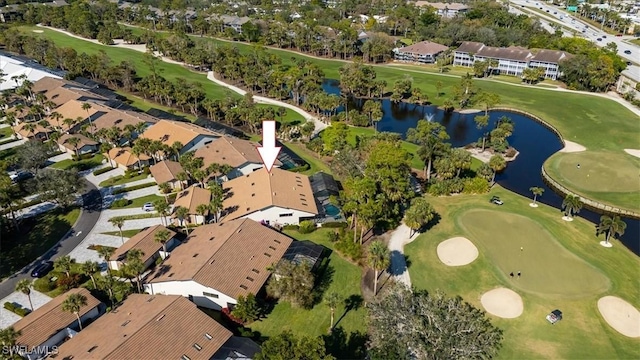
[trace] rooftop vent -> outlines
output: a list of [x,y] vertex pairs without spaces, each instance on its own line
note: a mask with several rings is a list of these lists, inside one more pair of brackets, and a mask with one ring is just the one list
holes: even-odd
[[126,320],[125,322],[120,325],[123,327],[130,323],[132,321],[130,320]]
[[200,254],[196,253],[191,257],[195,258]]
[[165,316],[165,314],[163,314],[157,318],[156,321],[158,321],[162,320]]
[[199,344],[195,343],[194,342],[193,347],[198,351],[202,350],[202,348]]
[[244,285],[240,285],[240,289],[241,288],[245,290],[249,289],[248,288],[248,287]]
[[215,262],[215,258],[214,260],[211,260],[209,264],[213,264]]
[[154,300],[155,298],[155,296],[150,297],[147,301],[148,302],[150,302]]
[[87,352],[90,353],[98,347],[99,346],[95,345],[91,347]]
[[246,279],[252,282],[254,281],[254,279],[248,276],[247,275]]
[[269,249],[274,250],[276,250],[276,248],[272,246],[269,246]]
[[255,197],[255,193],[252,193],[251,196],[254,197]]
[[190,358],[186,355],[182,355],[181,360],[191,360],[191,358]]
[[279,241],[280,240],[274,239],[274,242],[278,244],[282,243]]
[[253,270],[252,268],[252,272],[253,272],[257,274],[261,273],[260,272],[260,271],[254,268]]
[[204,336],[206,338],[209,340],[213,339],[212,338],[212,337],[209,333],[205,333]]
[[173,273],[171,273],[167,276],[170,278],[175,274]]
[[264,255],[268,257],[271,257],[271,254],[265,252]]

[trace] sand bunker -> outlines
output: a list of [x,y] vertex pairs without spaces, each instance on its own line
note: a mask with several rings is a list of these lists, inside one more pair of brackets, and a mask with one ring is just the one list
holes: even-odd
[[458,112],[461,114],[473,114],[482,112],[482,110],[474,109],[463,109]]
[[640,150],[636,149],[624,149],[625,152],[633,156],[638,157],[640,158]]
[[482,305],[488,313],[503,318],[517,318],[523,313],[523,304],[522,299],[518,293],[506,288],[497,288],[487,292],[482,295],[481,300]]
[[38,30],[34,29],[33,31],[32,29],[32,32],[37,33],[43,33],[43,30]]
[[564,141],[565,145],[563,149],[560,150],[560,152],[568,153],[579,152],[585,151],[587,149],[585,147],[577,143],[571,141],[565,140]]
[[475,245],[469,240],[463,237],[454,237],[440,243],[437,248],[437,254],[439,258],[445,265],[452,266],[461,266],[466,265],[474,261],[478,256],[478,251]]
[[640,312],[634,306],[622,299],[614,296],[606,296],[598,300],[598,308],[605,321],[614,329],[625,336],[635,338],[640,337]]

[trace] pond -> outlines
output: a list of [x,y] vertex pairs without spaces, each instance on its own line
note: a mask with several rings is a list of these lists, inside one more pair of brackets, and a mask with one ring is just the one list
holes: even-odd
[[[507,169],[496,176],[496,181],[503,187],[526,197],[532,197],[529,188],[535,186],[545,189],[544,195],[537,200],[560,210],[563,198],[545,185],[542,179],[541,170],[544,161],[557,151],[561,149],[563,145],[553,132],[538,122],[526,116],[506,111],[490,111],[488,130],[493,129],[497,120],[503,116],[509,117],[514,123],[514,133],[508,140],[510,145],[517,149],[520,153],[516,159],[508,164]],[[377,125],[378,131],[395,132],[404,136],[409,128],[415,127],[418,121],[422,119],[439,122],[444,125],[450,137],[450,143],[455,147],[461,147],[478,140],[483,132],[476,127],[473,119],[476,114],[463,114],[456,112],[448,113],[434,106],[418,106],[404,103],[393,104],[389,99],[382,100],[383,118]],[[635,255],[640,255],[640,220],[624,218],[627,228],[621,240]],[[338,82],[334,80],[326,80],[323,84],[323,88],[327,93],[340,94]],[[584,209],[578,215],[594,223],[599,223],[601,214]],[[362,106],[363,101],[354,101],[349,108],[358,108]]]

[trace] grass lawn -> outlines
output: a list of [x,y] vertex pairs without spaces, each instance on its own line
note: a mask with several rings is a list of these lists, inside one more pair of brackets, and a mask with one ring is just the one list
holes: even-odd
[[55,163],[50,166],[51,168],[67,170],[68,169],[76,169],[79,171],[87,170],[98,166],[102,164],[104,157],[102,154],[96,154],[90,158],[77,161],[72,159],[66,159]]
[[[330,311],[326,304],[319,303],[309,310],[293,308],[287,303],[283,302],[277,304],[271,313],[266,318],[248,325],[253,330],[257,330],[264,336],[270,337],[278,334],[285,330],[290,330],[296,334],[312,336],[326,335],[330,324]],[[353,296],[361,296],[360,283],[362,270],[357,266],[341,258],[337,253],[333,252],[330,256],[329,266],[333,269],[333,273],[330,285],[325,293],[335,291],[343,300]],[[366,331],[365,322],[366,313],[364,308],[360,307],[359,309],[348,311],[336,326],[342,327],[347,334]],[[303,235],[295,231],[286,231],[287,235],[300,240],[308,240],[332,249],[333,244],[326,239],[326,235],[329,229],[320,229],[310,234]],[[341,318],[345,311],[345,307],[342,303],[336,310],[336,321]]]
[[149,174],[142,173],[128,178],[122,175],[114,176],[109,178],[105,180],[100,183],[99,184],[100,187],[106,187],[125,184],[131,182],[145,179],[149,177]]
[[164,200],[164,197],[153,194],[149,195],[132,199],[130,199],[130,203],[127,205],[123,207],[114,207],[113,205],[109,208],[118,209],[141,208],[144,204],[149,202],[152,203],[157,200]]
[[[122,236],[126,238],[130,238],[142,231],[144,229],[132,229],[128,230],[123,230],[122,232]],[[112,231],[108,232],[101,233],[107,235],[120,236],[120,232],[118,231]]]
[[320,171],[330,174],[332,174],[331,168],[320,159],[318,155],[307,149],[304,144],[298,143],[287,143],[285,146],[295,153],[301,158],[307,162],[311,166],[308,170],[300,173],[307,175],[311,175],[316,173]]
[[73,225],[80,215],[80,209],[74,208],[63,212],[61,209],[55,209],[37,216],[24,219],[20,222],[20,234],[15,234],[14,232],[8,233],[3,232],[0,239],[2,250],[0,253],[0,278],[2,279],[21,269],[46,252],[62,238]]
[[0,139],[4,139],[12,135],[13,133],[11,127],[3,127],[5,128],[0,128]]
[[[602,151],[587,151],[574,153],[556,153],[545,162],[545,168],[551,177],[575,192],[587,198],[595,200],[605,204],[621,207],[633,211],[638,211],[640,207],[640,183],[638,179],[640,172],[640,159],[631,155],[622,152]],[[579,163],[581,168],[576,168]]]
[[636,39],[629,40],[627,41],[638,46],[640,46],[640,39],[636,38]]
[[[451,295],[459,295],[475,306],[481,308],[480,295],[495,287],[511,288],[522,296],[524,304],[524,314],[517,319],[502,319],[491,316],[493,323],[504,330],[504,345],[498,357],[506,359],[523,358],[637,358],[638,340],[625,337],[609,327],[598,312],[596,303],[599,298],[606,295],[618,296],[640,308],[640,292],[635,274],[640,264],[640,260],[616,239],[612,249],[602,248],[594,234],[594,225],[578,217],[571,223],[563,222],[559,210],[542,204],[537,208],[528,207],[531,199],[522,197],[496,186],[490,195],[499,195],[506,205],[498,207],[487,202],[488,195],[428,198],[442,218],[439,223],[405,247],[413,286],[433,291],[439,289]],[[460,267],[444,266],[437,257],[436,248],[439,243],[454,236],[465,236],[479,248],[479,258],[469,265]],[[552,327],[544,318],[553,309],[561,309],[565,315],[563,321]],[[522,271],[522,279],[509,279],[510,271]]]

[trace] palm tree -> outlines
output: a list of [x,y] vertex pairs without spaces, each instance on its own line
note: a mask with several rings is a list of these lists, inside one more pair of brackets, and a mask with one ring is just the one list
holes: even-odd
[[171,146],[172,151],[175,153],[176,157],[176,161],[178,160],[180,156],[180,152],[184,147],[184,146],[181,142],[177,141],[175,141]]
[[205,223],[205,218],[209,211],[209,204],[199,204],[196,208],[196,213],[201,216],[202,216],[203,220],[203,223]]
[[105,142],[100,145],[100,151],[105,154],[109,161],[110,166],[113,168],[113,162],[109,154],[111,149],[112,149],[112,145],[109,143]]
[[94,130],[92,122],[91,115],[89,111],[92,107],[91,104],[84,102],[86,103],[82,103],[82,109],[86,111],[88,116],[89,124],[91,131],[92,135],[93,134]]
[[75,263],[75,259],[73,259],[68,255],[57,258],[54,262],[54,267],[57,271],[64,272],[69,278],[72,265],[73,264]]
[[8,349],[9,355],[10,355],[10,359],[14,359],[15,346],[17,342],[18,337],[21,335],[21,331],[16,331],[12,326],[5,329],[0,330],[0,343],[3,349]]
[[153,202],[155,211],[161,215],[161,221],[165,224],[163,225],[168,225],[166,218],[166,217],[169,213],[169,208],[168,199],[167,201],[163,201],[159,199]]
[[171,185],[167,182],[165,182],[158,185],[160,191],[164,194],[165,194],[165,199],[168,204],[168,198],[167,193],[168,195],[171,191]]
[[506,162],[502,156],[498,155],[494,155],[490,158],[489,163],[489,165],[493,171],[493,174],[491,182],[492,185],[495,184],[495,177],[497,173],[505,169],[506,167]]
[[139,293],[142,293],[142,288],[141,275],[145,268],[142,258],[144,256],[144,252],[142,250],[133,248],[127,251],[126,258],[125,271],[131,275],[135,276]]
[[31,297],[31,292],[32,284],[31,280],[27,279],[23,279],[18,282],[16,286],[15,291],[21,292],[27,296],[30,304],[30,308],[32,312],[34,309]]
[[170,232],[169,231],[165,229],[161,229],[156,232],[154,236],[154,240],[157,242],[161,243],[163,248],[163,251],[166,255],[167,251],[166,244],[169,240],[171,236]]
[[[97,251],[100,257],[102,257],[108,265],[109,261],[115,250],[114,248],[105,246],[101,246],[103,247],[99,247]],[[111,271],[111,270],[109,266],[107,266],[107,270],[110,275]]]
[[185,220],[189,215],[189,211],[186,207],[179,206],[174,209],[174,213],[176,217],[180,222],[180,226],[184,226],[186,234],[188,235],[188,228],[186,224]]
[[544,192],[544,189],[539,187],[532,187],[528,190],[530,190],[534,196],[533,201],[534,202],[530,205],[533,207],[537,207],[537,202],[536,204],[537,196],[541,196]]
[[74,293],[69,295],[62,303],[62,311],[70,312],[76,315],[80,331],[82,330],[82,326],[79,314],[82,307],[87,306],[87,300],[86,296],[78,293]]
[[113,226],[118,228],[120,233],[122,244],[124,244],[124,240],[123,235],[122,228],[124,225],[124,219],[123,219],[120,217],[115,217],[110,219],[109,220],[109,221]]
[[78,161],[80,160],[80,156],[78,152],[78,146],[80,142],[80,139],[76,137],[71,137],[65,141],[70,144],[73,148],[76,156],[76,158]]
[[583,206],[583,204],[578,196],[573,195],[569,194],[564,198],[562,205],[562,209],[564,209],[565,216],[565,220],[570,221],[572,220],[573,215],[579,213],[579,212]]
[[67,126],[67,132],[71,130],[71,129],[75,124],[76,122],[77,121],[71,118],[66,118],[62,121],[63,123],[63,124]]
[[184,184],[189,178],[188,174],[185,172],[181,172],[176,175],[177,180],[179,180],[180,184],[180,190],[183,190],[184,188]]
[[54,119],[56,122],[58,130],[59,129],[61,129],[60,121],[63,117],[63,115],[55,111],[53,111],[50,115],[50,117]]
[[385,244],[378,240],[371,243],[368,249],[368,259],[369,265],[373,268],[375,272],[374,281],[374,297],[377,293],[377,287],[378,279],[380,271],[386,270],[390,264],[390,254],[389,250],[385,245]]
[[97,288],[96,282],[94,276],[99,270],[100,272],[100,267],[98,263],[93,261],[88,261],[83,263],[82,264],[81,269],[82,273],[90,277],[92,281],[95,290]]
[[219,222],[222,209],[223,209],[223,200],[221,196],[212,196],[211,200],[209,204],[209,209],[214,215],[214,219],[216,223]]
[[31,123],[28,123],[24,124],[23,129],[28,132],[29,136],[27,137],[31,137],[34,136],[34,131],[36,130],[36,126],[35,124],[30,122]]
[[607,215],[603,215],[600,219],[600,223],[596,227],[597,232],[595,233],[598,235],[602,233],[606,233],[605,242],[608,246],[610,237],[616,237],[616,235],[622,236],[624,233],[627,225],[617,214],[612,217]]
[[329,293],[328,293],[325,298],[325,302],[330,309],[330,313],[331,319],[329,331],[331,332],[333,330],[334,324],[334,320],[335,310],[340,301],[339,295],[335,292],[333,291]]

